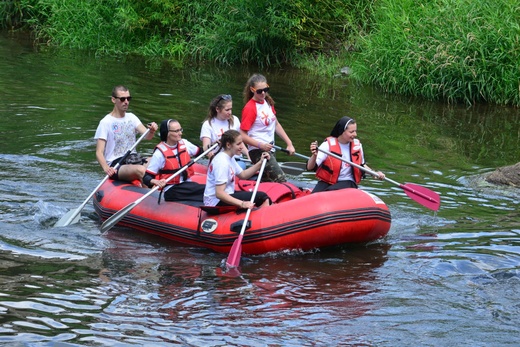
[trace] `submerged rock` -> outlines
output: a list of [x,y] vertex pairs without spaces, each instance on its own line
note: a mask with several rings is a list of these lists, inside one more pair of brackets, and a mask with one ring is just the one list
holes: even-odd
[[487,175],[485,179],[489,182],[495,184],[509,185],[516,187],[520,187],[520,162],[514,165],[499,168]]
[[340,74],[349,75],[353,72],[352,71],[350,67],[344,67],[342,68],[341,68],[340,72],[342,73]]

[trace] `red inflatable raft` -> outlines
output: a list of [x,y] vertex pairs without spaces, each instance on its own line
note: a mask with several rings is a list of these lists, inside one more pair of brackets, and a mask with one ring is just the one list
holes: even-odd
[[[391,222],[390,212],[384,202],[379,198],[360,189],[349,189],[311,194],[290,183],[260,183],[259,190],[267,193],[275,203],[270,206],[252,210],[242,244],[242,253],[251,255],[283,250],[308,250],[344,244],[364,243],[384,237],[388,233]],[[209,208],[191,203],[165,202],[158,203],[158,191],[134,207],[118,224],[145,232],[161,236],[188,245],[208,248],[218,252],[228,253],[239,234],[245,217],[245,210]],[[150,190],[130,184],[108,180],[101,187],[94,197],[94,206],[97,213],[103,221],[127,205],[134,202]],[[237,183],[237,189],[252,190],[256,181],[241,181]],[[204,184],[206,175],[198,173],[193,179]]]

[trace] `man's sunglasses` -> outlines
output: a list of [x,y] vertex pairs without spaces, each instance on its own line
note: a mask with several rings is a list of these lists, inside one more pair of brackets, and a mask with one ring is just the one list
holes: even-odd
[[115,96],[117,97],[113,97],[120,100],[121,102],[125,102],[126,100],[131,101],[132,99],[132,97],[131,96],[125,97],[119,97]]

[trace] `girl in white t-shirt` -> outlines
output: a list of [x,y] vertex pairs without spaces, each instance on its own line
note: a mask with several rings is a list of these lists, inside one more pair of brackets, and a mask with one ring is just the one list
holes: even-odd
[[[269,92],[270,88],[265,77],[260,74],[254,74],[247,81],[243,92],[245,105],[242,111],[240,130],[243,140],[248,146],[250,159],[254,163],[259,162],[262,151],[269,151],[274,153],[275,134],[283,140],[287,146],[285,150],[289,155],[294,155],[295,149],[291,140],[285,131],[278,119],[274,105],[274,101]],[[262,182],[287,182],[285,174],[276,160],[273,154],[263,170]]]
[[266,193],[257,190],[254,203],[250,202],[252,196],[252,192],[246,191],[235,192],[235,175],[241,179],[248,179],[260,169],[264,158],[269,160],[269,153],[265,152],[262,155],[262,159],[252,166],[244,170],[238,165],[234,158],[237,155],[242,152],[244,146],[240,133],[235,130],[226,130],[221,137],[221,142],[218,153],[213,157],[209,164],[208,168],[206,185],[204,193],[204,204],[207,206],[235,206],[246,209],[252,208],[255,206],[261,207],[270,205],[271,201]]
[[[203,151],[206,151],[211,145],[220,140],[221,137],[224,132],[230,129],[239,130],[240,128],[240,122],[238,118],[232,114],[232,95],[220,94],[213,99],[210,104],[207,116],[202,125],[200,135],[200,139],[202,142]],[[246,164],[242,159],[242,155],[249,160],[248,150],[244,147],[240,155],[235,156],[235,159],[240,166],[244,169],[246,168]],[[211,160],[218,150],[218,149],[207,154],[207,158]]]

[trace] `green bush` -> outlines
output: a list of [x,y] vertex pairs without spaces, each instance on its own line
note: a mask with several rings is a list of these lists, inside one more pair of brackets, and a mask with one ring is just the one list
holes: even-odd
[[422,96],[430,99],[443,99],[453,102],[461,101],[471,104],[477,102],[488,102],[520,105],[519,79],[520,71],[518,63],[520,59],[520,4],[515,0],[497,0],[492,2],[465,0],[441,0],[419,3],[412,0],[395,1],[391,0],[382,0],[376,12],[374,30],[362,40],[360,53],[356,55],[353,65],[356,78],[364,82],[376,85],[389,92],[402,94]]
[[9,2],[0,12],[8,17],[18,12],[13,24],[4,19],[3,26],[30,27],[41,41],[70,48],[95,50],[99,53],[133,53],[148,56],[158,56],[202,62],[209,61],[225,64],[250,64],[269,65],[291,63],[298,55],[319,52],[333,52],[344,47],[353,47],[359,31],[365,27],[368,7],[354,0],[347,1],[335,0],[314,1],[310,0],[283,1],[261,0],[254,1],[234,0],[225,1],[217,0],[95,0],[21,0]]
[[378,86],[387,92],[465,103],[485,102],[520,105],[520,5],[517,0],[497,0],[493,2],[466,0],[440,0],[419,2],[412,0],[321,0],[255,0],[10,0],[0,4],[0,27],[30,29],[38,41],[46,44],[94,51],[99,54],[135,54],[151,57],[160,57],[181,63],[254,64],[262,66],[285,64],[301,67],[332,78],[342,67],[351,62],[354,80]]

